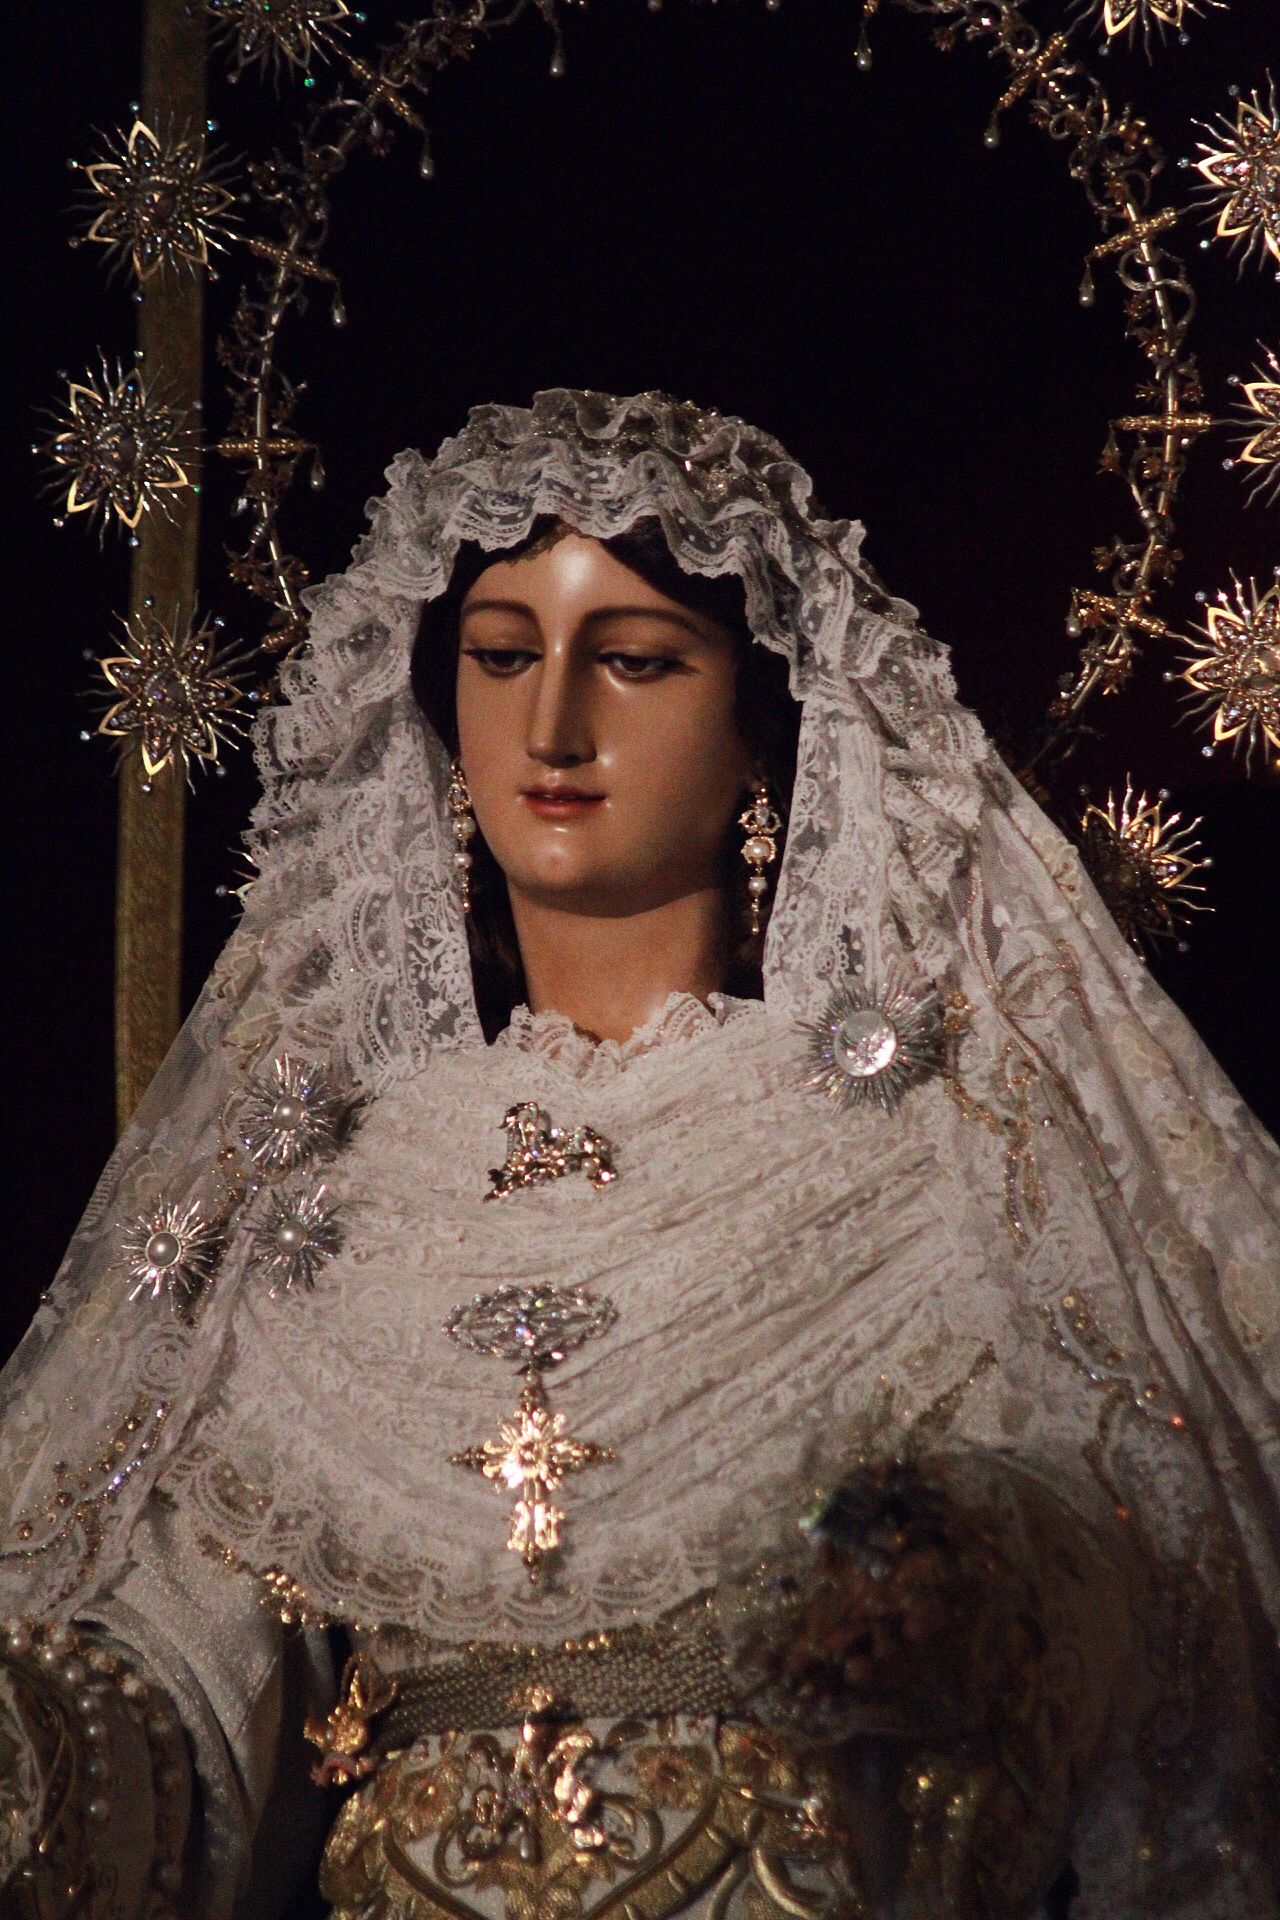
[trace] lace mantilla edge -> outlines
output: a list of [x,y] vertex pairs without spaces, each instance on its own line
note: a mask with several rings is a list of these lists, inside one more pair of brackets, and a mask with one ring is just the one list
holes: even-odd
[[[126,1564],[132,1526],[155,1485],[183,1497],[175,1455],[198,1440],[241,1297],[240,1274],[226,1274],[197,1330],[142,1320],[114,1263],[119,1223],[154,1180],[186,1195],[217,1160],[219,1116],[247,1063],[290,1041],[376,1092],[480,1051],[443,799],[449,769],[412,703],[406,668],[421,601],[444,585],[460,538],[505,546],[542,510],[605,533],[656,511],[690,570],[747,570],[761,639],[788,652],[806,709],[789,846],[766,951],[767,999],[780,1020],[812,1017],[860,943],[869,970],[911,948],[920,970],[962,993],[973,1010],[961,1077],[990,1115],[923,1177],[909,1156],[881,1181],[943,1263],[965,1233],[992,1257],[993,1285],[963,1303],[933,1258],[931,1288],[850,1295],[868,1371],[853,1391],[875,1392],[876,1340],[896,1325],[921,1371],[902,1376],[925,1396],[990,1340],[1010,1364],[1003,1394],[990,1396],[986,1439],[1065,1478],[1087,1509],[1091,1491],[1132,1511],[1155,1552],[1181,1552],[1205,1510],[1232,1522],[1273,1621],[1280,1606],[1275,1546],[1276,1160],[1208,1056],[1119,940],[1065,844],[997,765],[973,719],[957,706],[944,657],[900,603],[876,598],[851,529],[844,553],[737,481],[723,422],[684,420],[685,440],[666,444],[659,397],[551,396],[536,410],[481,410],[476,440],[446,447],[437,466],[405,455],[353,568],[315,592],[312,650],[285,670],[290,700],[266,716],[258,739],[268,790],[256,823],[262,867],[243,924],[103,1181],[33,1334],[6,1379],[15,1513],[33,1525],[31,1540],[9,1540],[4,1583],[18,1612],[36,1590],[69,1611]],[[866,1135],[847,1134],[806,1168],[758,1177],[716,1245],[770,1241],[756,1281],[808,1249],[859,1247],[863,1222],[831,1229],[859,1176]],[[280,1564],[301,1577],[322,1561],[342,1602],[371,1591],[397,1611],[403,1567],[375,1551],[353,1566],[345,1495],[311,1508],[312,1550]],[[1086,1302],[1106,1341],[1056,1372],[1042,1364],[1043,1310],[1061,1318],[1067,1296]],[[142,1390],[168,1410],[155,1444],[119,1484],[108,1445]],[[750,1406],[752,1444],[766,1451],[793,1411],[783,1365]],[[1210,1773],[1244,1719],[1210,1702],[1184,1750]],[[804,1232],[783,1250],[777,1212],[795,1197],[810,1211]],[[1202,1907],[1195,1920],[1272,1911],[1264,1898]],[[1012,1203],[1027,1243],[1010,1270],[1002,1213]],[[690,1090],[700,1115],[742,1098],[740,1089]],[[651,458],[609,444],[625,428],[656,440]],[[1089,1896],[1107,1911],[1108,1870],[1102,1841]],[[598,1612],[624,1619],[631,1594],[616,1586]],[[1016,1088],[999,1084],[1008,1041],[1018,1043]],[[681,1567],[682,1592],[705,1585],[706,1567]],[[304,1372],[315,1381],[326,1343],[314,1337]],[[1211,1834],[1215,1815],[1198,1806],[1185,1820]],[[1061,990],[1061,953],[1074,953],[1071,991]],[[552,1211],[572,1195],[520,1196]]]
[[[957,705],[944,651],[915,627],[913,608],[886,595],[860,562],[861,527],[812,513],[808,478],[773,440],[740,422],[647,394],[628,401],[554,391],[538,395],[532,409],[483,407],[433,461],[405,452],[387,469],[391,486],[349,571],[310,591],[312,646],[281,670],[287,702],[261,718],[256,743],[265,790],[252,837],[262,875],[249,896],[242,939],[270,928],[255,1005],[290,1009],[281,1045],[303,1026],[345,1050],[344,1069],[373,1089],[416,1069],[435,1051],[478,1039],[443,796],[450,776],[444,749],[426,734],[408,685],[408,660],[421,603],[444,590],[461,539],[498,549],[518,541],[538,513],[554,511],[584,532],[608,537],[655,513],[679,562],[692,572],[740,574],[756,639],[788,656],[805,709],[793,817],[818,822],[843,793],[843,818],[793,833],[779,881],[765,956],[766,997],[810,1017],[856,933],[872,969],[898,955],[903,941],[932,945],[940,903],[967,847],[994,764],[977,723]],[[369,791],[368,773],[380,764],[391,805]],[[870,808],[861,797],[870,778],[884,803]],[[436,805],[408,807],[405,796],[427,791]]]

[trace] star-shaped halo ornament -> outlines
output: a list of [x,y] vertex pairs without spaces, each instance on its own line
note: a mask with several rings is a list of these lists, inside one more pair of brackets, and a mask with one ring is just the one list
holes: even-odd
[[1192,641],[1193,655],[1180,676],[1196,696],[1195,711],[1213,714],[1213,744],[1231,743],[1243,746],[1248,766],[1256,749],[1269,747],[1280,753],[1280,582],[1261,595],[1254,580],[1246,588],[1235,578],[1231,595],[1220,591],[1217,606],[1209,607],[1202,641]]
[[124,621],[124,651],[97,662],[113,701],[99,723],[98,732],[120,743],[124,755],[137,754],[148,781],[174,763],[189,777],[193,762],[216,762],[221,744],[243,735],[242,680],[245,657],[218,649],[216,625],[191,619],[183,626],[167,623],[147,607]]
[[1245,442],[1237,458],[1239,463],[1258,470],[1250,491],[1250,498],[1261,494],[1265,504],[1272,504],[1280,494],[1280,359],[1274,350],[1263,349],[1267,368],[1256,368],[1257,380],[1236,383],[1244,393],[1246,408],[1240,423],[1245,435]]
[[1087,867],[1123,935],[1139,950],[1145,944],[1179,936],[1193,912],[1208,911],[1206,904],[1194,897],[1206,891],[1195,877],[1213,864],[1200,855],[1200,844],[1194,837],[1199,818],[1183,826],[1179,813],[1163,814],[1168,792],[1161,791],[1154,801],[1135,791],[1127,781],[1122,802],[1109,793],[1105,807],[1089,805],[1081,818],[1082,852]]
[[337,1207],[323,1182],[303,1180],[267,1190],[264,1215],[250,1229],[250,1265],[267,1281],[272,1298],[283,1292],[311,1291],[321,1268],[339,1249],[341,1242]]
[[1203,11],[1203,5],[1221,6],[1224,0],[1082,0],[1076,11],[1095,17],[1109,41],[1118,37],[1140,35],[1145,46],[1149,44],[1153,30],[1162,33],[1167,30],[1181,33],[1187,20]]
[[128,1298],[136,1299],[147,1293],[155,1301],[167,1294],[172,1310],[180,1315],[192,1306],[214,1274],[223,1243],[221,1224],[210,1220],[197,1201],[181,1205],[160,1201],[127,1223],[120,1238],[120,1253],[133,1284]]
[[351,15],[345,0],[205,0],[218,43],[224,45],[231,55],[231,79],[237,79],[247,69],[256,69],[261,77],[269,71],[278,76],[283,70],[308,71],[314,54],[331,54],[339,49]]
[[100,515],[103,526],[111,518],[132,532],[146,510],[165,505],[165,494],[188,489],[193,483],[183,461],[188,459],[194,438],[178,411],[149,395],[137,370],[111,370],[104,358],[98,374],[87,373],[83,380],[69,383],[67,407],[56,415],[57,430],[44,446],[54,465],[72,474],[65,502],[65,514]]
[[888,1114],[896,1111],[906,1090],[942,1066],[944,1045],[943,1005],[933,983],[888,977],[880,990],[856,980],[836,988],[821,1019],[805,1028],[810,1037],[810,1070],[804,1084],[819,1089],[844,1110],[876,1103]]
[[293,1171],[335,1146],[346,1102],[324,1069],[284,1053],[273,1059],[267,1073],[253,1080],[238,1122],[239,1137],[258,1170],[269,1177]]
[[1280,110],[1273,85],[1265,106],[1257,92],[1238,101],[1235,125],[1223,114],[1216,124],[1197,122],[1217,145],[1199,142],[1201,158],[1193,164],[1206,183],[1199,196],[1218,210],[1216,236],[1240,247],[1245,260],[1257,250],[1280,262]]
[[229,214],[234,198],[207,163],[203,138],[159,137],[139,118],[127,132],[109,136],[103,157],[82,167],[96,213],[83,239],[105,246],[118,259],[130,259],[139,283],[147,281],[157,270],[208,269],[210,247],[218,248],[230,234]]

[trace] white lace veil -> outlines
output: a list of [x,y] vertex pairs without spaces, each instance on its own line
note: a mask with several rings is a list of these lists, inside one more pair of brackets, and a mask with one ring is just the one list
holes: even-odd
[[7,1607],[73,1613],[126,1562],[131,1527],[146,1497],[191,1439],[225,1362],[225,1337],[243,1267],[229,1258],[190,1324],[149,1299],[133,1300],[119,1254],[121,1224],[159,1198],[220,1210],[227,1121],[254,1067],[288,1047],[374,1097],[445,1051],[481,1047],[445,801],[448,758],[412,699],[408,662],[423,603],[444,591],[461,541],[498,551],[522,540],[537,515],[555,514],[584,533],[607,538],[654,514],[686,572],[740,575],[754,638],[787,657],[803,718],[789,836],[763,958],[766,1005],[784,1019],[813,1019],[859,953],[868,980],[902,964],[965,1001],[964,1094],[1003,1159],[1010,1226],[1025,1238],[1058,1230],[1037,1220],[1028,1121],[1017,1101],[1018,1074],[1033,1069],[1107,1227],[1138,1337],[1128,1355],[1078,1356],[1139,1397],[1156,1356],[1197,1423],[1207,1466],[1225,1492],[1264,1604],[1280,1619],[1276,1508],[1280,1461],[1274,1399],[1280,1319],[1277,1156],[1197,1039],[1119,936],[1070,849],[998,761],[976,720],[957,704],[944,652],[861,563],[861,526],[815,513],[809,479],[774,440],[740,421],[653,393],[628,398],[552,389],[525,408],[483,405],[433,459],[400,454],[349,569],[310,592],[311,644],[282,670],[283,700],[258,721],[257,754],[264,784],[250,839],[260,870],[238,928],[104,1174],[60,1272],[3,1381],[8,1524],[0,1566]]

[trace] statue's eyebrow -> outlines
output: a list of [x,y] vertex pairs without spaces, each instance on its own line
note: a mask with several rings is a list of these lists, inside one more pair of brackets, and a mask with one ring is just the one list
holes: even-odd
[[[691,618],[677,611],[642,605],[618,605],[592,609],[584,618],[583,626],[622,616],[650,618],[681,626],[698,639],[706,638],[705,630]],[[526,603],[516,600],[487,598],[467,602],[462,609],[462,616],[479,611],[494,610],[513,612],[535,618],[533,609]]]

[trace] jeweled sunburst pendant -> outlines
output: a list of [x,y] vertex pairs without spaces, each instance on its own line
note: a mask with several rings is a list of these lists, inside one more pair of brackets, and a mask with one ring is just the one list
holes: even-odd
[[928,981],[903,981],[890,976],[880,990],[853,980],[835,990],[821,1019],[804,1027],[811,1040],[811,1069],[804,1084],[819,1089],[844,1110],[876,1103],[887,1113],[895,1113],[906,1090],[942,1066],[944,1037],[943,1007],[936,988]]

